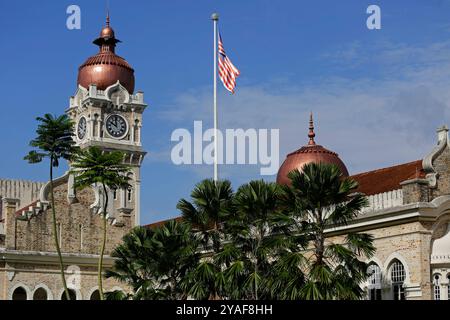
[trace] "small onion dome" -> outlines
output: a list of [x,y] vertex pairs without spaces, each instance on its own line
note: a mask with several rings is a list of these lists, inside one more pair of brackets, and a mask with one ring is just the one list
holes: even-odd
[[297,150],[287,155],[285,160],[279,169],[276,180],[278,184],[289,185],[291,182],[288,176],[290,172],[296,169],[301,171],[304,166],[309,163],[325,163],[334,164],[338,166],[344,176],[349,176],[348,171],[345,165],[336,153],[327,149],[322,146],[315,143],[314,138],[315,137],[313,120],[311,112],[309,131],[308,135],[309,139],[308,145],[304,146]]
[[131,94],[133,93],[135,84],[134,70],[125,59],[115,54],[115,50],[116,44],[121,41],[117,39],[116,40],[114,31],[110,26],[109,13],[108,15],[106,25],[100,32],[100,37],[96,39],[93,43],[99,46],[100,50],[97,54],[89,58],[79,67],[78,79],[77,83],[87,89],[92,84],[96,84],[98,89],[103,90],[119,81],[127,90]]

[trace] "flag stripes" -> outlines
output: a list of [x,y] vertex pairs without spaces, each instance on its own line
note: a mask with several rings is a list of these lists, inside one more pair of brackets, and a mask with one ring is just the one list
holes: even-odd
[[236,85],[236,79],[240,74],[239,70],[234,66],[226,54],[224,48],[222,40],[220,33],[219,32],[218,53],[219,53],[218,58],[219,71],[218,72],[220,78],[225,88],[229,91],[234,94],[234,90]]

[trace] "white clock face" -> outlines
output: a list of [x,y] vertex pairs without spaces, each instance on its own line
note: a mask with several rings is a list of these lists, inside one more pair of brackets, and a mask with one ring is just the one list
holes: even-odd
[[106,127],[107,131],[112,137],[116,138],[120,138],[124,137],[127,132],[127,121],[121,116],[117,114],[112,114],[114,115],[109,116],[106,121]]
[[87,127],[86,119],[83,117],[81,117],[78,123],[77,129],[77,133],[78,137],[80,140],[84,139],[85,135],[86,135]]

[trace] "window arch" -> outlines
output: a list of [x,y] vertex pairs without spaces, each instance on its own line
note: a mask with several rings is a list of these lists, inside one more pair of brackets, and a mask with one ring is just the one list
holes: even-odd
[[33,300],[48,300],[48,296],[47,292],[44,288],[40,287],[36,289],[33,294]]
[[372,263],[368,266],[367,270],[368,278],[368,299],[371,300],[380,300],[382,299],[381,294],[381,269],[376,263]]
[[403,285],[406,278],[406,273],[404,265],[398,260],[396,258],[391,264],[390,268],[389,269],[389,273],[392,287],[393,299],[396,300],[405,300],[405,294]]
[[128,187],[127,190],[127,201],[130,202],[132,201],[132,187]]
[[125,190],[126,192],[126,201],[128,202],[132,202],[134,194],[133,189],[134,174],[133,173],[129,173],[127,176],[129,180],[128,183],[131,185]]
[[43,283],[40,283],[42,284],[37,285],[34,290],[31,294],[32,300],[53,300],[53,295],[49,287]]
[[440,282],[441,278],[439,274],[435,274],[433,277],[433,299],[436,300],[440,300],[441,298],[441,286],[440,288],[441,283]]
[[100,293],[98,289],[97,289],[93,291],[90,296],[89,300],[101,300],[100,297]]
[[27,300],[27,291],[22,286],[18,286],[20,287],[15,288],[12,294],[12,300]]
[[[77,300],[77,295],[76,291],[72,289],[68,289],[69,293],[70,300]],[[64,289],[63,292],[61,294],[61,300],[67,300],[67,298],[65,294],[65,293]]]

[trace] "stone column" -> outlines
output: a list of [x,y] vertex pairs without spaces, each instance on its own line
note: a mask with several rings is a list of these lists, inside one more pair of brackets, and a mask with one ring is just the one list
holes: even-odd
[[98,126],[98,130],[97,135],[98,139],[102,138],[102,122],[103,122],[101,118],[99,117],[97,121]]
[[140,224],[140,179],[136,179],[135,183],[134,196],[134,208],[135,222],[135,226],[139,226]]
[[135,125],[134,122],[131,126],[130,131],[130,141],[133,143],[135,143]]
[[141,127],[142,127],[140,123],[137,126],[137,134],[136,143],[139,145],[141,145]]
[[120,200],[120,208],[124,208],[128,207],[126,205],[127,201],[126,196],[127,198],[127,190],[125,188],[121,188],[119,192]]
[[88,133],[87,131],[87,136],[92,139],[95,139],[95,118],[92,118],[92,117],[88,120],[87,121],[88,125],[87,127]]
[[449,300],[448,292],[448,288],[449,284],[447,281],[446,283],[442,283],[441,286],[441,300]]

